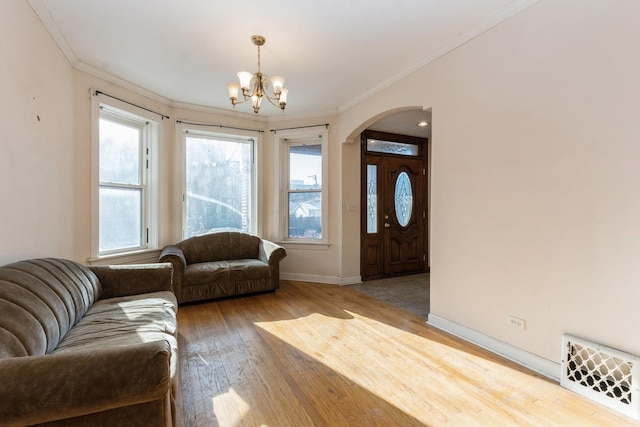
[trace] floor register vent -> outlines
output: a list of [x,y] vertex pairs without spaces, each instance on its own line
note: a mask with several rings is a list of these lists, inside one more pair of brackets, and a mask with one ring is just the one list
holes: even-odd
[[640,358],[629,354],[569,335],[563,335],[563,348],[561,385],[566,388],[630,417],[640,420]]

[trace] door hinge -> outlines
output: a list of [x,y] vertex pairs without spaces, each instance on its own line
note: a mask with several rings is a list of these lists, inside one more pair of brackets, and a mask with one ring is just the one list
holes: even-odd
[[147,228],[146,231],[146,242],[148,245],[149,241],[149,228]]
[[426,254],[423,254],[423,262],[426,262]]
[[426,213],[424,210],[422,214],[423,219],[426,219]]
[[426,169],[424,168],[423,167],[422,172],[423,176],[426,176]]

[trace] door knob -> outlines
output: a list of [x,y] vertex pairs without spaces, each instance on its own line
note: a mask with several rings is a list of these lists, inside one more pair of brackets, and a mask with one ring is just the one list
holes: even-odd
[[387,228],[391,227],[390,226],[390,224],[388,223],[384,223],[384,227]]

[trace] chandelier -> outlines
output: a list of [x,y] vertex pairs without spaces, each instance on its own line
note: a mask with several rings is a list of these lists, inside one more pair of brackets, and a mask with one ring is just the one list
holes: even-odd
[[[257,35],[252,35],[251,40],[258,50],[258,70],[255,74],[243,70],[237,73],[240,83],[229,83],[227,86],[231,102],[234,107],[238,104],[243,103],[251,99],[254,112],[257,114],[260,108],[263,96],[272,104],[282,110],[285,110],[288,90],[283,88],[285,79],[281,76],[274,76],[270,78],[266,75],[262,74],[260,66],[260,47],[264,45],[266,40],[263,36]],[[240,89],[242,90],[243,101],[238,101]],[[270,95],[269,90],[273,93]]]

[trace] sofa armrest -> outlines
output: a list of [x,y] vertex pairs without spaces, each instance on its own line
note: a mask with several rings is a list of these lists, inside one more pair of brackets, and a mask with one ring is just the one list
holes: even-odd
[[273,289],[279,288],[279,264],[282,259],[286,257],[286,251],[283,247],[265,239],[261,239],[259,250],[259,259],[268,264],[271,271],[271,280]]
[[173,290],[179,302],[181,301],[182,293],[182,280],[187,263],[183,252],[177,245],[171,245],[164,247],[159,256],[159,263],[170,263],[173,267]]
[[286,251],[283,247],[265,239],[261,239],[259,251],[259,259],[264,262],[272,266],[277,265],[282,259],[286,257]]
[[90,414],[123,406],[152,401],[163,398],[170,389],[170,365],[171,349],[168,341],[160,340],[146,343],[108,348],[101,350],[84,350],[56,353],[40,356],[14,357],[0,360],[0,419],[3,425],[9,426],[28,425]]
[[174,245],[169,245],[164,247],[159,256],[159,262],[171,262],[175,261],[178,265],[179,268],[181,265],[183,270],[186,266],[186,259],[182,250],[178,246]]
[[102,285],[103,290],[100,299],[102,299],[161,291],[172,291],[172,278],[173,274],[172,265],[168,263],[161,264],[116,265],[102,266],[91,266],[89,267],[96,275]]

